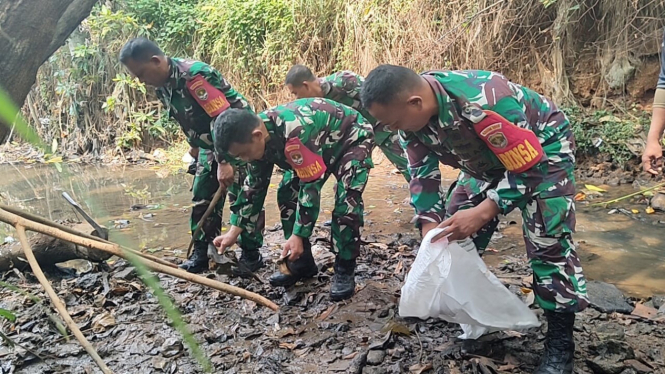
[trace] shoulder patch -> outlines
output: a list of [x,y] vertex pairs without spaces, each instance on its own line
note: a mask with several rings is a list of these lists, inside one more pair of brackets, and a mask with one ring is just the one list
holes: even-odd
[[188,80],[186,84],[189,91],[193,97],[210,117],[215,117],[231,106],[223,92],[222,92],[211,84],[201,75],[195,75],[192,79]]
[[536,135],[532,131],[518,127],[497,113],[489,110],[483,110],[480,117],[477,112],[473,117],[479,120],[473,124],[476,132],[481,139],[485,142],[488,147],[499,159],[509,172],[523,173],[537,164],[546,158],[544,151]]
[[319,178],[325,173],[327,168],[321,156],[313,152],[306,147],[298,137],[286,141],[284,153],[287,161],[293,168],[300,179],[305,182],[310,182]]

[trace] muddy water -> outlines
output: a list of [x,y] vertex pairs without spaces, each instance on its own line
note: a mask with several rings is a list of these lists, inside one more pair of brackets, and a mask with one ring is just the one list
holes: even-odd
[[[68,165],[62,173],[54,167],[0,165],[0,192],[5,202],[55,220],[76,218],[75,213],[61,195],[64,190],[81,204],[98,222],[111,229],[109,239],[159,255],[183,257],[189,240],[187,221],[191,204],[191,175],[170,172],[165,169],[126,167],[115,168]],[[619,206],[627,209],[638,208],[642,213],[626,215],[620,213],[609,215],[608,210],[578,205],[577,240],[580,244],[580,254],[588,278],[613,283],[629,295],[648,296],[655,293],[665,294],[665,246],[662,239],[665,226],[657,222],[665,219],[662,214],[644,215],[644,206],[633,205],[629,202]],[[412,208],[407,204],[408,188],[403,179],[388,168],[380,166],[374,169],[364,195],[365,207],[365,235],[376,233],[414,232],[411,224]],[[516,211],[505,219],[518,222],[503,231],[504,238],[494,245],[498,247],[510,243],[506,251],[486,254],[487,263],[499,263],[505,255],[523,253],[519,215]],[[266,201],[266,218],[268,227],[280,222],[276,203],[276,189],[282,175],[275,172]],[[329,219],[334,202],[334,178],[330,179],[322,191],[322,208],[318,222]],[[603,199],[632,192],[631,188],[612,189]],[[455,179],[456,171],[444,170],[444,184],[449,185]],[[0,240],[13,234],[10,228],[3,224],[0,228]],[[144,210],[131,210],[132,206],[145,206]],[[223,216],[227,221],[229,216],[227,207]]]

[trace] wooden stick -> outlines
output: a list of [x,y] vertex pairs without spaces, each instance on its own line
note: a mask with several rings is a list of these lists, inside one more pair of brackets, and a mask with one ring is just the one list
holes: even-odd
[[26,258],[31,267],[33,272],[51,300],[54,306],[64,320],[67,325],[79,342],[93,359],[104,374],[113,374],[91,344],[87,340],[67,311],[64,303],[60,300],[43,273],[32,251],[25,232],[25,228],[18,223],[14,228],[17,230],[19,239],[23,248]]
[[665,182],[658,184],[649,188],[636,192],[614,199],[605,202],[601,202],[588,205],[590,206],[588,207],[600,206],[602,206],[601,205],[605,207],[610,204],[615,203],[628,198],[645,193],[646,192],[665,186]]
[[[114,244],[102,243],[71,234],[49,226],[31,221],[1,209],[0,210],[0,220],[15,227],[19,225],[23,226],[27,229],[34,231],[76,244],[104,251],[125,259],[126,257],[121,248]],[[276,304],[262,296],[252,292],[195,274],[189,273],[181,269],[165,266],[146,259],[142,259],[145,265],[152,270],[206,286],[237,296],[250,300],[276,311],[280,310]]]
[[187,258],[191,257],[191,251],[197,235],[202,230],[203,224],[213,211],[215,206],[218,202],[224,193],[226,193],[226,189],[220,185],[220,186],[213,197],[210,204],[199,221],[192,235],[187,251]]
[[[116,245],[117,244],[96,236],[76,230],[70,227],[54,222],[42,217],[24,211],[17,208],[1,204],[0,205],[0,209],[2,209],[26,219],[55,228],[70,234],[75,235],[96,241],[103,243]],[[163,259],[147,254],[135,250],[130,248],[118,245],[120,247],[125,250],[130,251],[139,256],[158,263],[175,268],[178,266]]]

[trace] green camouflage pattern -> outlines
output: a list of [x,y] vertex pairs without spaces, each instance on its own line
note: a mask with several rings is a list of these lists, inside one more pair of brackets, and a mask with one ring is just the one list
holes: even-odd
[[[518,207],[522,211],[524,236],[528,255],[534,274],[534,291],[538,304],[544,309],[560,311],[578,312],[587,307],[586,282],[572,240],[575,224],[575,210],[573,198],[575,191],[574,164],[575,142],[568,119],[549,99],[527,88],[511,82],[499,74],[487,71],[436,71],[422,74],[436,95],[439,106],[439,115],[418,132],[400,132],[402,144],[406,151],[412,177],[410,188],[417,222],[441,222],[459,210],[476,206],[488,198],[494,201],[503,215]],[[537,136],[546,156],[540,163],[522,173],[514,173],[507,170],[497,157],[475,132],[473,124],[478,118],[474,109],[492,110],[521,128],[530,130]],[[471,237],[481,253],[487,247],[499,221],[497,216]],[[457,182],[445,194],[441,185],[439,162],[461,169]]]
[[180,125],[187,138],[188,143],[193,147],[208,149],[214,149],[212,138],[212,127],[214,118],[210,117],[192,96],[186,86],[187,81],[196,75],[201,75],[212,85],[221,91],[225,96],[232,108],[246,108],[251,110],[251,107],[246,99],[234,89],[218,71],[207,64],[199,61],[175,58],[169,58],[170,72],[170,77],[165,85],[156,89],[157,96],[165,107],[169,109],[169,113]]
[[351,71],[341,71],[320,79],[319,82],[325,98],[344,104],[360,112],[364,118],[372,124],[374,130],[375,142],[387,158],[404,177],[407,181],[410,181],[410,175],[408,171],[408,162],[405,154],[399,142],[399,135],[396,131],[392,131],[384,125],[380,123],[365,109],[361,102],[360,97],[361,88],[364,81],[363,77]]
[[[286,171],[277,193],[284,233],[287,239],[293,234],[306,238],[310,238],[320,210],[321,189],[330,175],[334,175],[337,181],[331,233],[334,251],[344,260],[358,257],[360,246],[360,229],[363,225],[364,206],[362,196],[369,172],[373,166],[371,154],[374,143],[372,127],[356,110],[331,100],[320,98],[297,99],[298,100],[271,108],[259,114],[270,134],[263,159],[248,163],[248,174],[241,194],[231,208],[231,223],[247,231],[254,232],[261,208],[264,204],[274,165]],[[309,182],[300,181],[285,157],[285,144],[292,138],[298,138],[307,149],[322,157],[327,170],[321,177]]]
[[[190,228],[192,234],[198,223],[209,206],[219,186],[217,178],[217,169],[218,165],[213,151],[200,148],[197,163],[197,167],[192,188],[193,198],[193,204],[190,220]],[[215,237],[221,234],[223,214],[223,209],[227,195],[231,205],[235,202],[241,191],[241,184],[247,176],[247,165],[237,167],[234,178],[234,183],[228,188],[228,192],[218,201],[213,210],[204,223],[202,229],[194,240],[199,241],[212,242]],[[263,232],[265,225],[265,209],[263,208],[257,217],[257,228],[251,232],[244,232],[239,236],[238,245],[244,250],[257,250],[263,245]]]
[[[251,107],[245,98],[236,91],[231,86],[218,71],[203,62],[169,57],[170,77],[165,85],[156,89],[157,96],[165,107],[169,109],[169,113],[180,125],[190,145],[199,148],[199,155],[197,161],[197,170],[192,187],[193,197],[193,206],[190,218],[190,227],[193,233],[199,221],[208,207],[219,186],[217,178],[217,165],[212,138],[212,127],[214,118],[210,117],[192,96],[186,86],[187,80],[196,75],[201,75],[211,84],[223,93],[233,108],[243,108],[252,111]],[[226,196],[220,199],[195,240],[210,242],[221,233],[222,219],[222,212]],[[264,210],[261,211],[257,229],[252,233],[244,233],[239,240],[240,248],[252,250],[260,248],[263,242],[262,234],[264,226]],[[235,182],[228,189],[228,197],[232,204],[241,189],[239,181],[244,181],[246,174],[246,166],[236,165]]]

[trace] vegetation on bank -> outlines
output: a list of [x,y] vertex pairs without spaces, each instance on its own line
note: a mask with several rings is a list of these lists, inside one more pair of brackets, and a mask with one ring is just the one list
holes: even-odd
[[170,55],[197,58],[208,62],[223,72],[235,87],[249,98],[258,109],[291,99],[281,85],[286,72],[293,63],[305,63],[321,74],[348,68],[364,75],[380,62],[402,64],[419,71],[434,68],[479,68],[499,71],[571,108],[568,112],[574,125],[581,154],[607,153],[619,164],[632,155],[623,140],[639,137],[647,114],[616,103],[611,113],[597,108],[584,109],[597,97],[615,97],[619,103],[642,98],[647,92],[635,88],[633,83],[657,57],[659,40],[664,22],[658,15],[665,13],[665,3],[627,3],[616,0],[475,0],[460,2],[437,0],[244,0],[119,0],[97,4],[90,16],[55,55],[41,68],[37,83],[26,101],[24,113],[47,145],[56,140],[61,151],[99,153],[108,148],[123,150],[140,147],[147,151],[181,138],[178,125],[170,119],[150,90],[131,78],[116,60],[124,41],[136,36],[152,37]]

